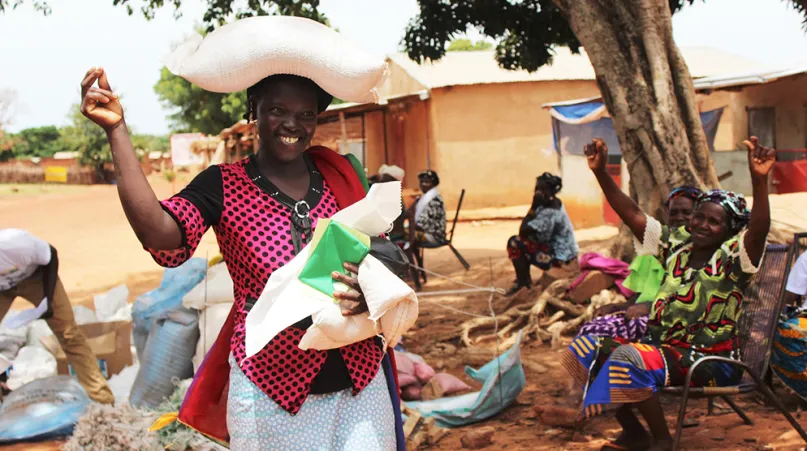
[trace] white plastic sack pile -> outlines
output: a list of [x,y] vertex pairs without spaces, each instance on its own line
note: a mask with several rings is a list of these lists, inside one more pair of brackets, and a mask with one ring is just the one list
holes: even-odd
[[11,311],[3,320],[0,324],[0,354],[11,360],[15,358],[20,348],[26,344],[27,336],[29,325],[12,329],[6,324],[17,314]]
[[312,80],[328,93],[342,100],[361,103],[378,101],[377,89],[382,83],[387,71],[387,65],[383,58],[368,54],[325,25],[309,19],[286,16],[259,16],[234,21],[217,29],[205,37],[195,34],[182,43],[164,59],[165,66],[173,73],[208,91],[224,93],[242,91],[271,75],[286,74],[301,76]]
[[56,375],[57,373],[57,365],[56,358],[48,351],[41,346],[26,346],[21,348],[17,356],[13,361],[7,384],[10,390],[14,390],[32,381]]
[[207,353],[213,345],[228,316],[234,302],[234,295],[233,282],[224,263],[219,263],[209,268],[206,279],[195,286],[183,299],[183,307],[199,310],[199,338],[193,359],[194,372],[199,368]]
[[40,319],[32,322],[28,327],[26,345],[28,347],[40,347],[44,348],[40,341],[40,338],[51,335],[53,335],[53,333],[45,320]]
[[129,294],[128,288],[122,284],[102,294],[94,296],[93,301],[97,318],[98,321],[105,322],[113,321],[112,318],[118,316],[119,312],[123,312],[127,305]]
[[234,288],[232,280],[225,264],[219,263],[209,268],[205,279],[188,292],[183,298],[182,303],[183,307],[199,310],[203,310],[213,304],[228,303],[232,303],[234,298]]
[[[247,357],[254,355],[282,330],[311,315],[313,323],[301,340],[300,348],[326,350],[340,347],[382,334],[388,346],[394,347],[405,331],[414,324],[418,314],[417,298],[413,290],[376,259],[369,254],[359,266],[358,278],[369,309],[368,313],[344,318],[339,307],[330,297],[299,281],[299,276],[308,259],[309,251],[307,246],[287,264],[272,274],[263,292],[247,316],[245,344]],[[331,220],[371,236],[377,236],[388,231],[392,222],[401,212],[401,182],[375,184],[364,199],[334,215]]]
[[126,366],[121,372],[113,376],[108,380],[108,384],[114,396],[116,403],[121,404],[128,403],[129,397],[136,377],[139,370],[139,364],[135,364],[130,366]]
[[91,309],[87,307],[79,305],[80,306],[74,306],[73,309],[74,317],[78,325],[82,325],[87,324],[98,322],[98,319],[95,312]]
[[194,373],[196,372],[203,361],[208,352],[215,342],[229,314],[233,304],[232,300],[227,303],[220,303],[208,305],[205,309],[200,311],[198,323],[200,333],[193,359]]

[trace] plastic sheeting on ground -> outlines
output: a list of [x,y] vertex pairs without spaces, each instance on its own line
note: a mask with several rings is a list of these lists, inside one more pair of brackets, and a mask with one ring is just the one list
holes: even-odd
[[504,353],[477,370],[470,367],[465,368],[466,375],[484,384],[479,392],[454,397],[442,398],[430,401],[410,402],[405,403],[407,407],[417,410],[425,417],[434,417],[438,425],[442,427],[458,427],[478,422],[497,415],[507,407],[513,403],[526,385],[526,381],[520,358],[520,352],[521,334],[514,345]]
[[75,378],[68,376],[54,376],[29,383],[8,395],[0,408],[0,445],[14,442],[47,440],[70,435],[78,419],[83,415],[91,401],[88,395]]

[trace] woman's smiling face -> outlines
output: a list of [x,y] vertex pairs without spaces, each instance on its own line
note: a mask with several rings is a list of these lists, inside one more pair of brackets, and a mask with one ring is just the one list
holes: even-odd
[[728,221],[728,215],[723,207],[713,202],[705,202],[697,207],[689,224],[690,231],[692,237],[693,247],[700,249],[708,249],[717,248],[730,237],[730,229]]
[[283,162],[293,161],[301,155],[309,146],[317,126],[318,101],[316,87],[312,82],[301,78],[291,77],[283,77],[265,86],[255,99],[257,126],[260,139],[260,145],[261,151],[269,153],[272,160]]

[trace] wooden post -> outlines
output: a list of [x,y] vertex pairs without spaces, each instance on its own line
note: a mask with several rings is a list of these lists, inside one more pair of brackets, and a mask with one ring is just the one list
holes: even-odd
[[346,126],[346,122],[344,112],[339,112],[339,118],[341,130],[340,145],[340,153],[344,154],[345,153],[342,149],[346,148],[348,138]]

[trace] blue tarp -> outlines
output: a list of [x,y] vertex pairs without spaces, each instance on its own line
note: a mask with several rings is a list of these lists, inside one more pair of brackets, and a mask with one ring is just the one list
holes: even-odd
[[598,119],[605,111],[604,104],[599,101],[593,101],[591,102],[586,102],[569,105],[557,106],[553,107],[554,112],[560,115],[568,122],[590,122]]
[[467,366],[465,371],[468,376],[484,385],[479,392],[459,396],[442,398],[429,401],[405,402],[406,406],[418,411],[425,417],[434,417],[439,427],[459,427],[478,422],[495,416],[514,402],[526,385],[526,381],[520,358],[520,349],[521,335],[514,345],[500,356],[488,363],[478,370]]
[[[603,117],[604,111],[604,106],[601,101],[591,101],[570,105],[552,106],[553,139],[555,150],[563,154],[576,155],[582,155],[584,146],[594,138],[602,138],[608,146],[610,155],[621,155],[621,149],[610,117]],[[714,141],[723,108],[704,112],[700,114],[710,151],[714,151]]]

